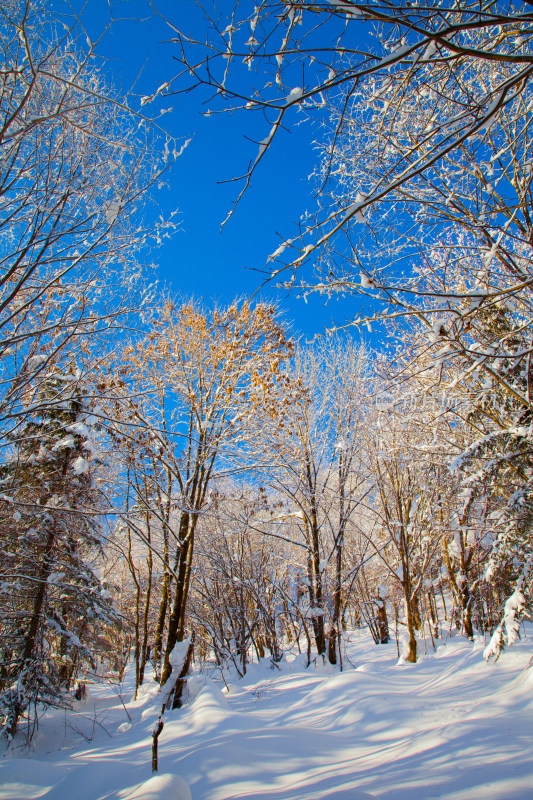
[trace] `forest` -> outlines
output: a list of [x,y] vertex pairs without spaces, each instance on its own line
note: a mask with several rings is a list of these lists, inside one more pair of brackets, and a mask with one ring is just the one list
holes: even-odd
[[[204,4],[202,39],[156,9],[170,26],[177,72],[149,96],[121,96],[113,89],[79,14],[68,19],[51,1],[4,0],[0,14],[0,526],[0,715],[3,749],[31,745],[44,713],[64,713],[83,700],[90,682],[130,680],[135,703],[156,685],[161,696],[146,749],[155,774],[166,721],[186,704],[188,676],[208,673],[227,690],[263,665],[276,674],[296,655],[301,668],[337,675],[353,668],[347,648],[354,631],[368,633],[378,662],[383,652],[416,669],[447,640],[482,644],[476,657],[483,669],[496,669],[522,637],[533,606],[533,320],[532,219],[533,4],[495,0],[420,4],[370,0],[277,0],[222,4],[216,15]],[[166,130],[159,103],[196,92],[209,99],[209,113],[232,113],[263,127],[266,137],[253,143],[232,216],[247,197],[285,130],[304,122],[314,125],[314,204],[265,260],[266,284],[302,297],[349,298],[355,313],[311,340],[294,332],[280,300],[239,296],[229,305],[186,296],[157,282],[157,252],[181,232],[173,214],[159,214],[155,192],[180,159],[179,131]],[[493,797],[527,798],[511,791]]]

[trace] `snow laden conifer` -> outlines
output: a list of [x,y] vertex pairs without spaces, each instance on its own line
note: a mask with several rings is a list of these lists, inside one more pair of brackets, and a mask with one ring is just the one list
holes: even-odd
[[[499,633],[487,654],[496,655],[513,637],[505,637],[506,619],[514,626],[530,605],[532,544],[531,533],[531,413],[530,314],[525,296],[517,293],[513,298],[487,299],[490,284],[498,280],[497,266],[481,274],[483,264],[466,244],[469,239],[457,235],[454,258],[463,257],[466,267],[460,269],[450,260],[438,267],[458,292],[455,298],[460,314],[446,316],[437,335],[434,327],[428,341],[427,327],[422,321],[404,334],[405,352],[398,358],[393,371],[397,381],[413,380],[426,404],[439,397],[440,418],[447,432],[440,445],[441,461],[445,463],[454,488],[448,500],[449,526],[444,538],[444,559],[460,630],[471,639],[476,629]],[[480,275],[475,296],[466,292],[468,284],[467,268],[473,272],[477,265]],[[445,429],[434,426],[436,441]],[[421,425],[422,415],[419,409],[414,420]],[[435,278],[435,273],[428,280],[429,285]]]
[[89,643],[96,623],[110,621],[113,615],[107,593],[101,585],[94,561],[101,551],[102,535],[98,514],[102,500],[93,478],[98,459],[92,432],[97,419],[92,412],[87,386],[75,363],[53,368],[27,391],[23,419],[11,435],[12,445],[1,466],[2,493],[0,499],[0,512],[4,534],[0,566],[2,586],[1,605],[1,631],[0,708],[3,733],[11,740],[22,716],[26,714],[30,725],[35,721],[38,704],[61,705],[66,701],[66,693],[80,666],[94,661]]
[[[528,334],[525,328],[522,308],[508,302],[483,310],[478,316],[478,330],[480,320],[484,318],[485,324],[477,351],[478,362],[471,378],[472,407],[467,420],[476,434],[469,446],[452,464],[473,493],[483,498],[490,509],[487,530],[492,547],[484,572],[484,579],[500,597],[501,619],[485,652],[485,658],[498,657],[504,646],[513,643],[519,636],[519,621],[531,608],[533,548],[532,525],[533,464],[531,454],[531,410],[529,402],[531,375]],[[493,346],[498,346],[501,357],[495,360],[490,357]]]

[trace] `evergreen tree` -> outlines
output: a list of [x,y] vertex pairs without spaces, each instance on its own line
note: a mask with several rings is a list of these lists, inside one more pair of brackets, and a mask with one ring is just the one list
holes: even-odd
[[36,717],[29,710],[38,704],[61,705],[65,702],[65,693],[80,666],[93,658],[88,643],[95,621],[112,619],[113,614],[107,592],[102,587],[94,561],[102,552],[102,534],[99,518],[101,495],[94,483],[93,472],[98,460],[92,433],[97,419],[92,413],[86,386],[76,366],[72,363],[65,371],[51,370],[27,396],[23,418],[12,435],[12,448],[1,468],[4,492],[0,501],[0,511],[5,538],[1,564],[4,592],[2,596],[2,652],[0,674],[0,708],[4,733],[10,739],[14,734],[20,717],[28,711],[30,721]]

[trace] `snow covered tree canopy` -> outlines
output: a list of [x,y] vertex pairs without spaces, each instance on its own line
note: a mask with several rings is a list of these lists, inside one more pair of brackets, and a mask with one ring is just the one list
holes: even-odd
[[138,250],[149,240],[165,235],[165,223],[155,223],[149,232],[139,221],[146,190],[158,180],[166,165],[153,163],[154,134],[147,121],[130,111],[126,101],[111,90],[95,62],[92,43],[75,26],[67,31],[63,23],[54,18],[48,3],[21,0],[3,6],[0,21],[0,180],[0,352],[4,366],[0,403],[1,415],[16,416],[18,398],[26,383],[67,345],[110,327],[130,304],[138,311],[143,302],[138,288],[139,276]]
[[[243,178],[245,190],[281,128],[297,124],[304,114],[323,123],[334,106],[340,111],[333,142],[343,137],[343,127],[360,103],[361,114],[373,115],[368,105],[381,99],[378,123],[384,147],[390,147],[382,172],[372,176],[374,158],[360,150],[357,171],[371,170],[354,191],[337,197],[339,207],[326,209],[306,221],[298,236],[287,238],[273,256],[277,259],[283,254],[288,265],[295,268],[318,255],[330,238],[353,221],[361,221],[371,209],[436,166],[471,139],[486,140],[491,127],[508,114],[518,116],[516,102],[528,87],[533,63],[529,29],[533,16],[530,3],[462,3],[440,2],[430,8],[416,5],[401,7],[391,2],[265,2],[241,5],[217,23],[211,23],[204,43],[181,32],[179,20],[170,19],[177,46],[175,53],[186,69],[161,89],[165,93],[180,92],[202,84],[212,90],[211,110],[240,110],[267,115],[266,132]],[[395,132],[409,137],[409,147],[394,139]],[[215,20],[209,5],[205,4],[206,18]],[[480,80],[474,84],[472,76],[479,72]],[[440,100],[431,105],[432,92]],[[408,130],[401,129],[409,115]],[[460,75],[467,80],[453,80]]]
[[514,575],[529,564],[529,460],[532,404],[530,393],[533,256],[531,120],[533,60],[533,8],[530,2],[436,3],[429,6],[383,2],[304,2],[242,3],[223,19],[206,11],[209,29],[204,40],[180,32],[179,20],[172,20],[177,56],[184,68],[163,90],[170,93],[203,86],[209,111],[231,111],[264,118],[264,134],[250,152],[250,166],[243,171],[240,199],[273,151],[272,143],[303,120],[315,121],[320,158],[316,172],[318,204],[291,229],[288,224],[279,247],[268,259],[272,276],[303,292],[363,294],[367,311],[351,319],[354,326],[389,319],[393,325],[404,320],[409,355],[395,364],[396,378],[413,357],[413,372],[427,371],[427,386],[432,382],[446,391],[467,391],[471,410],[460,420],[471,427],[461,455],[449,460],[467,482],[483,474],[493,497],[505,497],[507,528],[493,554],[498,564],[505,563]]

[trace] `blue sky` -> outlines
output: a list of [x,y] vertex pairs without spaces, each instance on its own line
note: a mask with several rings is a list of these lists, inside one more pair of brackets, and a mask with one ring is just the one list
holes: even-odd
[[[304,210],[313,207],[314,182],[308,179],[314,164],[312,127],[304,124],[282,135],[268,158],[263,161],[251,188],[221,233],[220,226],[240,188],[236,183],[217,183],[243,172],[257,151],[257,145],[247,140],[245,136],[259,140],[268,133],[268,124],[258,116],[218,114],[205,117],[205,95],[198,91],[163,100],[162,107],[174,107],[162,120],[166,129],[180,140],[193,139],[169,175],[169,188],[160,191],[154,200],[164,213],[178,206],[180,231],[151,257],[158,262],[160,278],[178,292],[224,303],[257,290],[264,278],[259,271],[265,267],[267,255],[276,249],[282,238],[288,238],[295,230],[294,224]],[[175,46],[167,41],[172,35],[167,25],[154,14],[147,0],[112,0],[115,22],[98,47],[110,80],[124,93],[135,82],[135,93],[150,94],[176,73]],[[356,298],[327,305],[318,297],[309,298],[308,304],[269,285],[259,296],[277,299],[293,329],[309,337],[335,322],[342,324],[356,309]],[[158,0],[158,9],[172,21],[201,35],[202,23],[195,0]],[[101,33],[110,19],[110,6],[106,0],[88,0],[83,13],[83,20],[92,38]],[[233,4],[222,0],[222,8]]]

